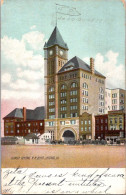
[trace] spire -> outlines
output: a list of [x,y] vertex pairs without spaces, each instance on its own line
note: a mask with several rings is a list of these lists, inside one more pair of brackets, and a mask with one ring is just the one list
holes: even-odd
[[44,48],[47,48],[47,43],[45,41]]
[[58,45],[66,49],[68,49],[67,45],[64,41],[57,27],[58,26],[56,26],[53,31],[46,45],[46,47],[50,47],[54,45]]

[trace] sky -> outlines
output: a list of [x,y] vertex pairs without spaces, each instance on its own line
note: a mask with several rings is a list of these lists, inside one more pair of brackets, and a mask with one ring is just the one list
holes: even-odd
[[[38,106],[44,105],[44,58],[43,45],[49,38],[57,22],[58,28],[64,40],[67,44],[69,48],[68,57],[70,59],[75,56],[78,56],[86,62],[89,63],[89,58],[92,57],[95,59],[95,68],[100,72],[106,76],[106,87],[111,88],[125,88],[125,30],[125,11],[123,2],[119,0],[51,0],[4,0],[1,7],[1,84],[1,117],[2,118],[15,108],[21,108],[24,106],[28,108],[33,109]],[[3,120],[1,119],[2,131],[3,136]]]

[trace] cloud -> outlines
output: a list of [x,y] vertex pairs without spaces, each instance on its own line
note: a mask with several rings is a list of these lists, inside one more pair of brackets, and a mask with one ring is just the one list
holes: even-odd
[[41,68],[40,71],[35,71],[27,69],[28,70],[22,70],[21,68],[17,68],[17,75],[19,78],[23,78],[31,81],[36,80],[38,80],[43,79],[44,75],[43,71],[42,70]]
[[28,82],[22,79],[18,79],[16,82],[10,83],[10,87],[13,89],[17,89],[15,90],[19,89],[18,90],[22,89],[25,90],[23,89],[28,90],[38,90],[40,87],[38,82],[35,82],[31,83],[33,82]]
[[[43,65],[44,60],[42,56],[39,54],[34,54],[33,49],[33,47],[36,51],[40,50],[40,44],[42,50],[42,46],[44,43],[44,35],[41,33],[35,31],[31,33],[31,32],[24,35],[23,36],[21,40],[14,39],[7,37],[9,36],[4,36],[1,40],[2,60],[4,57],[7,61],[8,59],[8,64],[13,63],[14,65],[26,67],[30,67],[30,69],[37,69],[42,67]],[[31,50],[26,49],[26,45],[27,43],[31,46]],[[35,36],[35,40],[34,38]]]
[[34,25],[29,28],[32,30],[36,28],[36,25]]
[[41,33],[37,31],[34,31],[27,33],[23,35],[22,40],[23,41],[30,45],[30,47],[34,50],[42,50],[43,49],[44,41],[45,43],[44,38],[44,34]]
[[3,90],[2,89],[1,94],[2,99],[6,100],[13,99],[22,100],[20,99],[26,100],[27,99],[32,100],[41,98],[41,96],[40,92],[36,91],[37,92],[29,91],[24,91],[10,90],[12,91],[8,90]]
[[[123,64],[118,64],[118,59],[119,53],[114,52],[110,50],[104,56],[100,53],[96,54],[95,59],[95,69],[101,73],[106,76],[106,87],[109,88],[125,88],[125,68]],[[83,59],[83,60],[89,64],[89,58],[87,57]]]
[[3,74],[1,79],[2,83],[10,83],[11,79],[11,74],[7,73],[5,73]]

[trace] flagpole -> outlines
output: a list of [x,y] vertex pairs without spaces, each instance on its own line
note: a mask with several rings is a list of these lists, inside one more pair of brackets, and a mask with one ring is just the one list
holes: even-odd
[[56,6],[56,28],[57,26],[57,4],[55,4]]

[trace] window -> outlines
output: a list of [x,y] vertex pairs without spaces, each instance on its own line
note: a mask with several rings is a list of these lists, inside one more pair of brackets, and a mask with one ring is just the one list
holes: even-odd
[[81,127],[81,131],[83,131],[83,127]]
[[83,88],[88,89],[88,85],[85,81],[85,83],[83,83]]
[[103,130],[103,126],[101,126],[101,130]]
[[71,84],[71,88],[73,88],[77,87],[77,82],[76,84],[75,82]]
[[100,87],[99,90],[100,93],[104,93],[104,91],[102,87]]
[[77,113],[71,113],[71,115],[70,113],[71,117],[77,117]]
[[85,131],[87,131],[87,127],[85,127]]
[[101,119],[101,123],[103,123],[103,119]]
[[85,120],[85,125],[87,125],[87,120]]
[[62,125],[65,125],[65,121],[60,121],[61,126]]
[[107,123],[107,119],[105,119],[105,123]]
[[83,120],[81,120],[81,125],[83,125]]
[[72,124],[76,124],[76,121],[75,120],[71,120],[70,123]]
[[73,91],[70,91],[70,95],[77,95],[77,90]]
[[117,110],[117,106],[112,106],[112,110]]
[[54,119],[55,117],[55,115],[49,115],[49,119]]
[[55,112],[55,108],[51,108],[50,107],[49,112]]
[[70,110],[76,110],[77,108],[77,106],[70,106]]
[[124,94],[120,94],[120,97],[124,97]]
[[115,123],[117,123],[117,118],[115,118]]
[[54,87],[50,87],[49,90],[49,92],[53,92],[54,91]]
[[107,126],[105,126],[105,130],[107,130]]
[[113,122],[112,118],[110,118],[110,124],[114,123]]
[[77,98],[71,98],[70,101],[71,103],[76,102],[77,102]]
[[82,101],[84,103],[88,103],[88,98],[83,98]]
[[82,94],[85,96],[88,96],[88,91],[86,90],[82,90]]
[[30,133],[31,132],[29,128],[28,133]]
[[49,102],[49,106],[51,106],[55,105],[55,102]]
[[90,126],[88,127],[89,131],[91,131],[91,127]]
[[17,130],[17,134],[18,133],[21,131]]
[[82,108],[84,110],[88,110],[88,106],[83,105]]
[[62,104],[66,104],[66,99],[64,99],[60,101],[61,103]]
[[117,104],[117,99],[113,99],[112,102],[112,104]]
[[49,126],[54,126],[54,122],[52,120],[50,123],[49,121]]
[[61,90],[67,89],[66,85],[63,84],[61,87]]
[[112,98],[116,98],[117,97],[117,93],[113,93],[115,94],[112,94]]
[[49,95],[49,99],[54,99],[55,97],[55,95],[53,94],[51,95]]
[[28,126],[31,126],[30,122],[29,124],[28,122]]
[[88,123],[91,124],[91,120],[89,120]]
[[122,123],[122,118],[119,118],[119,123]]
[[21,124],[17,124],[17,127],[21,126],[19,125]]
[[60,94],[61,97],[66,97],[66,92],[63,92],[61,93]]
[[41,126],[44,124],[41,122],[40,125]]
[[61,106],[61,111],[66,111],[66,107],[64,105],[62,108]]
[[66,118],[67,116],[67,114],[63,114],[65,113],[61,114],[61,118]]
[[97,124],[96,129],[99,130],[99,126]]

